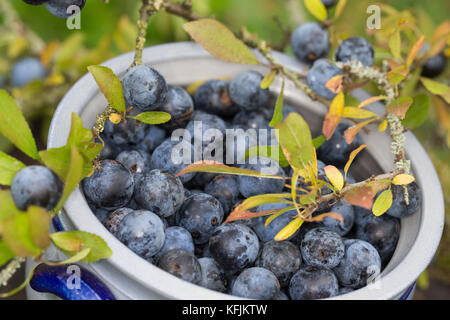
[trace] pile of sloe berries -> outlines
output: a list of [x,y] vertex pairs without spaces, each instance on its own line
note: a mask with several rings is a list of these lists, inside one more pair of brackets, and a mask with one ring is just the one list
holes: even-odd
[[[109,231],[130,249],[151,263],[179,278],[212,290],[246,298],[265,299],[315,299],[331,297],[358,289],[366,285],[369,278],[385,266],[394,252],[399,235],[400,218],[414,213],[420,204],[420,192],[416,183],[409,187],[409,204],[404,203],[401,190],[394,190],[394,206],[383,216],[375,217],[370,211],[354,207],[343,201],[325,206],[319,212],[333,211],[341,214],[344,220],[343,224],[329,216],[321,222],[306,223],[288,241],[274,242],[273,237],[296,215],[295,211],[285,213],[265,227],[266,217],[223,224],[232,210],[244,199],[258,194],[286,192],[284,185],[276,180],[251,177],[204,173],[193,173],[176,176],[187,164],[172,161],[172,150],[181,142],[170,139],[174,130],[184,128],[195,138],[202,138],[202,133],[194,132],[194,121],[202,121],[203,130],[214,128],[223,133],[227,129],[268,129],[274,97],[260,86],[263,76],[255,71],[244,71],[229,81],[221,80],[205,81],[192,96],[182,87],[168,85],[161,73],[144,64],[130,69],[122,80],[126,104],[134,107],[132,113],[157,110],[172,114],[170,122],[160,125],[147,125],[129,118],[116,125],[107,121],[102,137],[105,143],[98,170],[82,182],[84,194],[93,212]],[[342,123],[331,138],[318,149],[320,179],[326,179],[323,168],[329,163],[342,168],[351,151],[362,142],[358,136],[350,146],[342,135],[348,125]],[[288,176],[291,169],[283,169],[275,162],[259,157],[255,163],[229,164],[259,171],[270,165],[277,175]],[[257,211],[284,208],[284,204],[262,205]],[[192,141],[184,139],[181,145],[188,150],[195,149]],[[285,115],[296,111],[287,104],[284,108]],[[238,142],[246,148],[253,142],[247,140]],[[228,145],[224,142],[224,156]]]

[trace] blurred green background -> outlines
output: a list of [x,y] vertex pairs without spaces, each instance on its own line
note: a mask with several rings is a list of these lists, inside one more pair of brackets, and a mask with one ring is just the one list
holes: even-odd
[[[60,70],[63,75],[63,81],[54,80],[57,85],[45,84],[53,98],[43,102],[45,113],[30,113],[30,117],[35,121],[36,131],[41,138],[41,146],[45,145],[46,132],[51,115],[61,96],[68,87],[63,84],[70,85],[85,72],[84,66],[90,63],[98,63],[123,52],[132,50],[136,31],[133,23],[138,19],[139,0],[110,0],[108,5],[101,0],[88,0],[81,14],[81,31],[67,30],[66,20],[57,18],[48,13],[43,6],[29,6],[18,0],[0,0],[6,1],[13,6],[24,26],[33,32],[46,43],[67,44],[68,38],[77,44],[67,45],[66,54],[69,64],[75,60],[76,68],[62,64]],[[275,46],[284,40],[283,30],[293,28],[304,21],[313,20],[303,6],[303,0],[193,0],[194,11],[204,16],[215,17],[237,32],[243,25]],[[420,279],[420,290],[416,293],[416,298],[450,299],[450,237],[447,232],[450,221],[450,153],[446,139],[445,125],[439,126],[439,118],[432,107],[428,120],[415,133],[423,143],[433,161],[440,176],[446,198],[446,230],[436,258],[426,273]],[[417,25],[428,38],[439,24],[449,18],[450,0],[431,0],[427,1],[409,0],[387,0],[381,1],[399,10],[408,10],[418,18]],[[181,27],[184,20],[161,12],[150,20],[148,45],[177,41],[190,40]],[[365,35],[366,8],[376,1],[348,0],[346,8],[336,25],[337,35]],[[0,74],[7,74],[12,61],[33,53],[29,50],[20,50],[20,43],[3,47],[0,35]],[[15,97],[26,100],[25,96],[35,97],[32,90],[16,92]],[[0,16],[0,28],[8,30],[5,18]],[[448,70],[441,79],[449,85]],[[80,53],[84,54],[82,59],[75,59]],[[77,38],[80,31],[85,38]],[[46,95],[46,91],[41,90],[40,94]],[[286,52],[291,52],[287,47]],[[449,105],[446,109],[448,114]]]

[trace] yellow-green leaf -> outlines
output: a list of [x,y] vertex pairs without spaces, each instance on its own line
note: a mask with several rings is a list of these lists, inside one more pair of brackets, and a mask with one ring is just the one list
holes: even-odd
[[329,110],[326,116],[323,124],[322,131],[327,140],[331,138],[336,128],[340,122],[344,111],[344,106],[345,98],[344,93],[340,92],[332,101]]
[[260,85],[261,89],[267,89],[270,87],[274,80],[276,75],[277,75],[277,71],[275,70],[271,70],[262,80]]
[[341,172],[335,166],[329,165],[324,168],[324,170],[326,175],[329,180],[336,190],[341,191],[344,185],[344,179]]
[[8,247],[15,255],[23,257],[34,257],[38,256],[41,252],[38,246],[34,243],[33,238],[31,233],[29,217],[27,214],[20,214],[9,218],[2,221],[2,235],[3,239]]
[[272,215],[267,218],[265,222],[265,227],[266,227],[275,219],[281,215],[285,213],[296,209],[295,208],[294,206],[290,206],[285,208],[276,210],[277,212],[272,214]]
[[347,0],[339,0],[339,1],[336,6],[335,14],[333,18],[335,20],[339,18],[342,13],[345,6],[347,2]]
[[407,185],[415,181],[415,179],[412,175],[406,174],[399,174],[393,178],[392,183],[396,185]]
[[57,266],[62,265],[71,264],[75,263],[84,259],[88,256],[91,251],[91,249],[90,248],[87,248],[83,249],[74,255],[67,259],[62,261],[54,262],[46,261],[45,264],[53,266]]
[[15,216],[19,214],[24,214],[25,212],[19,210],[16,206],[13,200],[10,190],[0,190],[0,222],[5,219]]
[[373,112],[355,107],[344,107],[343,113],[343,117],[353,119],[365,119],[370,118],[377,115],[373,113]]
[[283,111],[284,97],[284,93],[285,83],[283,78],[281,89],[279,95],[278,95],[274,111],[272,120],[270,121],[269,126],[273,127],[277,124],[281,122],[283,119]]
[[202,160],[204,161],[199,161],[187,166],[181,171],[176,175],[179,176],[189,173],[194,172],[204,172],[224,174],[240,175],[256,177],[259,177],[284,180],[286,178],[267,174],[260,173],[262,172],[247,169],[228,166],[218,162],[211,160]]
[[65,179],[65,183],[64,187],[63,194],[59,202],[53,211],[58,212],[62,208],[67,199],[75,188],[77,187],[79,183],[84,177],[83,172],[83,168],[84,162],[82,157],[80,153],[76,147],[72,145],[71,150],[71,156],[69,168],[67,175]]
[[422,77],[420,80],[427,90],[434,94],[439,95],[444,98],[447,102],[448,103],[450,103],[450,87],[442,83],[426,78]]
[[389,39],[389,45],[391,52],[395,58],[399,59],[403,58],[401,56],[401,39],[400,30],[398,29],[396,29]]
[[408,68],[409,68],[415,59],[417,55],[422,47],[425,39],[425,37],[423,34],[419,39],[413,46],[410,51],[407,58],[407,62],[406,63]]
[[361,151],[367,147],[368,146],[364,144],[360,146],[357,149],[353,150],[350,154],[349,159],[346,164],[344,168],[345,178],[346,181],[347,179],[347,174],[350,167],[352,163],[356,157],[359,153]]
[[154,111],[150,112],[144,112],[137,115],[138,116],[130,117],[144,123],[148,124],[152,124],[155,125],[164,123],[168,122],[171,118],[171,116],[169,113],[157,111]]
[[389,113],[397,115],[400,119],[404,119],[407,112],[409,108],[412,104],[414,100],[410,97],[400,97],[389,104],[386,108],[387,113]]
[[275,241],[282,241],[287,239],[293,235],[300,227],[303,224],[304,220],[303,220],[299,217],[297,217],[286,225],[282,230],[278,232],[278,233],[274,238]]
[[278,140],[289,163],[297,169],[302,169],[314,163],[316,158],[315,151],[312,141],[311,133],[308,125],[299,113],[290,113],[283,123],[279,123],[274,127],[279,130],[276,132]]
[[224,25],[215,19],[201,19],[183,24],[183,27],[188,34],[198,43],[211,54],[215,57],[223,61],[244,64],[259,64],[258,60],[248,47],[240,40],[236,38],[234,34]]
[[386,119],[385,119],[380,123],[378,128],[380,132],[382,132],[386,130],[387,128],[388,123]]
[[321,21],[325,21],[327,19],[328,15],[327,10],[323,3],[319,0],[304,0],[304,2],[305,6],[310,13],[319,20]]
[[43,208],[36,206],[29,206],[27,212],[30,224],[30,229],[32,238],[34,242],[39,248],[43,249],[47,248],[50,244],[49,230],[50,224],[50,216],[48,212]]
[[77,235],[70,232],[55,232],[57,233],[52,233],[50,236],[51,240],[56,247],[64,251],[78,252],[79,251],[83,248],[83,243],[84,245],[83,239]]
[[125,102],[122,85],[118,77],[114,74],[112,70],[107,67],[103,66],[89,66],[88,69],[91,73],[108,102],[113,108],[120,112],[125,112]]
[[1,151],[0,152],[0,185],[9,186],[10,186],[15,175],[20,170],[26,166],[22,163],[22,162],[11,156]]
[[0,240],[0,267],[10,260],[15,256],[13,252],[11,251],[3,240]]
[[4,90],[0,88],[0,133],[4,136],[20,150],[32,158],[37,160],[39,157],[37,147],[31,131],[20,109],[12,97]]
[[416,128],[420,126],[425,120],[428,114],[429,109],[431,102],[430,96],[424,93],[423,94],[419,94],[414,97],[414,102],[408,110],[402,122],[404,126],[410,129]]
[[375,201],[372,208],[372,211],[375,216],[379,216],[383,214],[391,207],[392,203],[393,197],[391,189],[387,189],[380,194]]
[[358,108],[362,108],[373,103],[377,101],[389,99],[388,98],[387,96],[373,96],[361,102],[358,106]]

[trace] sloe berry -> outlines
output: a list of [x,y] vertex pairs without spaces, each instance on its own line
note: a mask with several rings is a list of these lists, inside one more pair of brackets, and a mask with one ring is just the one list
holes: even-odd
[[256,110],[266,106],[268,103],[270,98],[270,94],[268,89],[261,89],[260,84],[263,79],[263,75],[256,71],[251,70],[242,72],[232,79],[229,90],[232,101],[245,110],[248,111]]
[[225,292],[227,283],[223,269],[220,266],[215,260],[211,258],[203,257],[198,260],[201,266],[202,278],[200,285],[203,287],[213,290],[221,292]]
[[209,194],[202,193],[200,194],[195,194],[188,198],[182,205],[177,216],[177,221],[179,225],[187,229],[191,234],[196,244],[203,244],[207,242],[214,231],[222,222],[224,216],[223,209],[219,201]]
[[97,207],[112,210],[122,207],[128,204],[133,196],[134,188],[134,178],[130,171],[120,163],[114,160],[102,160],[99,165],[100,167],[89,177],[84,179],[82,183],[84,194],[88,201]]
[[295,272],[297,272],[300,267],[302,259],[299,249],[295,245],[288,241],[279,242],[272,241],[265,243],[259,256],[256,262],[256,266],[272,271],[279,281],[282,287],[288,286],[291,278]]
[[422,201],[422,196],[420,188],[416,182],[412,182],[406,186],[408,194],[408,204],[406,203],[405,198],[404,186],[392,185],[391,189],[393,196],[393,201],[391,206],[386,213],[391,216],[397,218],[403,218],[414,214],[421,205]]
[[142,111],[152,111],[162,106],[166,101],[168,93],[168,86],[163,76],[157,70],[145,65],[140,65],[132,68],[126,73],[122,81],[123,89],[126,102],[128,106],[133,106],[138,108]]
[[194,103],[191,97],[188,92],[184,89],[177,86],[169,87],[166,101],[159,110],[165,112],[169,113],[171,116],[171,120],[163,125],[166,129],[172,130],[176,128],[185,127],[189,121],[193,113],[194,107]]
[[115,159],[122,164],[133,173],[141,174],[149,170],[150,163],[148,154],[147,157],[143,151],[131,150],[125,150],[120,153]]
[[343,166],[348,160],[350,153],[357,148],[362,144],[362,138],[357,134],[355,138],[350,145],[346,141],[344,135],[345,130],[350,127],[348,124],[340,123],[330,139],[323,143],[321,147],[317,150],[319,158],[326,163],[331,163],[337,166]]
[[335,296],[337,295],[339,290],[338,281],[334,273],[329,269],[324,267],[308,266],[303,266],[291,279],[289,287],[289,292],[292,300],[302,300],[323,299]]
[[109,213],[104,223],[105,227],[107,228],[109,232],[116,236],[120,224],[125,217],[126,216],[130,213],[134,211],[133,209],[129,208],[121,208]]
[[214,80],[210,80],[201,85],[196,91],[194,97],[195,104],[198,109],[213,114],[224,117],[230,117],[234,115],[239,109],[233,103],[230,96],[229,89],[230,81]]
[[[244,197],[248,198],[252,196],[263,194],[272,193],[280,193],[283,189],[284,185],[283,180],[265,178],[261,177],[239,176],[238,179],[240,192]],[[285,176],[283,169],[279,166],[278,162],[268,158],[260,157],[254,157],[249,159],[250,163],[242,166],[243,168],[261,172],[283,177]],[[256,162],[254,165],[252,161]]]
[[38,79],[44,79],[46,75],[46,70],[39,59],[33,57],[29,57],[19,61],[14,64],[11,70],[11,82],[12,86],[17,87],[22,87],[31,82]]
[[367,285],[371,277],[376,274],[379,274],[381,270],[381,259],[376,249],[369,243],[365,241],[356,239],[344,240],[345,248],[345,255],[338,266],[333,269],[333,270],[341,285],[353,288],[360,288]]
[[296,57],[302,62],[309,64],[319,59],[326,57],[329,51],[330,46],[329,41],[329,35],[328,31],[320,26],[320,24],[313,22],[308,22],[300,25],[294,31],[291,38],[291,47]]
[[179,178],[169,172],[156,169],[145,174],[136,182],[134,199],[139,206],[155,213],[162,217],[168,217],[176,213],[183,203],[184,199],[184,188]]
[[72,5],[78,6],[80,10],[85,6],[86,2],[86,0],[50,0],[45,3],[45,5],[47,10],[52,14],[57,17],[62,18],[67,18],[69,17],[73,14],[70,10],[68,14],[68,11],[69,7],[74,6]]
[[345,247],[341,237],[336,233],[326,228],[321,227],[308,231],[305,235],[301,243],[301,251],[303,259],[308,265],[331,268],[336,267],[340,262],[344,256],[345,251]]
[[425,63],[422,70],[422,75],[426,77],[434,78],[438,76],[443,73],[446,68],[447,63],[447,59],[444,53],[441,53],[437,55],[428,59]]
[[202,279],[202,275],[201,266],[197,258],[191,253],[185,250],[181,249],[174,249],[167,252],[159,258],[158,267],[183,280],[196,284],[200,284]]
[[343,41],[339,46],[336,52],[336,61],[347,62],[355,60],[360,61],[364,65],[369,67],[373,65],[374,61],[374,50],[371,44],[365,38],[359,37],[352,37]]
[[119,240],[123,243],[131,250],[145,259],[149,259],[159,252],[162,247],[163,247],[165,239],[164,225],[161,219],[155,213],[145,210],[137,210],[129,213],[123,218],[118,227],[116,235]]
[[275,275],[270,271],[266,269],[258,267],[253,267],[244,270],[235,280],[232,287],[231,294],[235,296],[252,299],[265,300],[273,299],[279,293],[280,287],[279,283]]
[[308,70],[307,75],[307,82],[311,89],[317,94],[322,97],[326,99],[331,100],[337,95],[331,91],[326,87],[326,83],[332,78],[343,73],[341,69],[333,65],[325,59],[320,59],[315,61],[312,67]]
[[238,201],[240,193],[239,192],[239,186],[236,177],[229,175],[219,175],[214,177],[212,181],[206,185],[205,190],[206,193],[211,195],[217,199],[222,205],[225,214],[229,214],[232,207]]
[[248,227],[242,224],[232,223],[228,223],[220,226],[214,231],[209,241],[210,252],[212,256],[225,270],[234,271],[242,269],[254,263],[257,257],[259,250],[259,243],[258,238],[254,232]]
[[320,222],[323,226],[335,232],[341,236],[345,236],[352,228],[354,224],[354,211],[352,206],[348,204],[345,200],[341,200],[331,208],[326,210],[326,211],[330,212],[334,212],[340,214],[343,219],[343,223],[333,217],[326,217]]
[[150,125],[146,134],[142,141],[141,141],[137,147],[138,148],[143,150],[146,152],[151,153],[165,140],[167,136],[166,131],[162,128],[158,126],[152,125]]
[[11,185],[11,194],[16,207],[21,210],[26,211],[29,205],[33,205],[42,207],[48,210],[54,209],[58,203],[62,195],[63,188],[63,184],[59,178],[49,169],[43,166],[33,165],[24,168],[14,175]]
[[194,245],[192,237],[190,233],[185,229],[181,227],[177,226],[173,226],[165,229],[165,239],[163,247],[161,249],[154,257],[158,259],[167,252],[176,249],[182,249],[192,253],[194,253]]

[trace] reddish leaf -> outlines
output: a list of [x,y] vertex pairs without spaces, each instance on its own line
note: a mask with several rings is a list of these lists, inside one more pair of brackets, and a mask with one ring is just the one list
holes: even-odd
[[327,82],[325,85],[330,91],[336,94],[340,93],[342,91],[343,85],[343,81],[344,75],[338,75],[333,77],[329,80]]
[[404,119],[406,113],[413,102],[413,99],[410,97],[402,97],[400,98],[395,100],[390,104],[386,107],[386,108],[387,113],[396,114],[399,118]]
[[388,97],[384,96],[373,96],[365,100],[358,105],[358,108],[362,108],[377,101],[384,100],[388,99]]
[[327,217],[331,217],[341,222],[341,224],[344,223],[344,220],[341,214],[334,212],[330,212],[326,213],[320,214],[310,219],[309,221],[318,222],[322,221],[323,219]]
[[365,208],[369,210],[372,208],[374,194],[372,188],[368,186],[364,186],[362,187],[356,188],[349,191],[345,193],[344,198],[344,200],[348,202],[349,204],[359,206]]
[[361,122],[349,128],[344,132],[344,136],[347,143],[350,144],[351,144],[353,140],[360,130],[364,128],[364,127],[377,119],[379,117],[374,117],[374,118]]
[[412,64],[416,57],[423,45],[425,38],[425,37],[423,34],[419,39],[413,46],[410,51],[407,58],[407,65],[409,68],[411,64]]
[[328,141],[330,139],[339,123],[341,120],[343,114],[345,99],[344,94],[341,92],[334,98],[330,106],[328,113],[325,118],[323,125],[322,131]]

